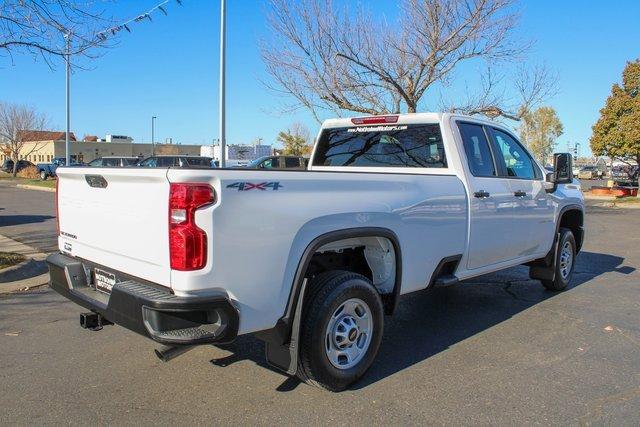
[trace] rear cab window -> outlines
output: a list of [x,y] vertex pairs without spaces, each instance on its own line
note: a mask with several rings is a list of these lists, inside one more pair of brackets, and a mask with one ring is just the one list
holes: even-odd
[[311,166],[354,167],[444,168],[448,167],[439,123],[432,124],[417,124],[395,125],[353,126],[337,128],[328,128],[323,130],[318,140]]

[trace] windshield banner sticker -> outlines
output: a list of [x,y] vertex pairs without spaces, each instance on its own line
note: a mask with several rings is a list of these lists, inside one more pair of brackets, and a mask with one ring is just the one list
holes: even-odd
[[407,126],[406,125],[398,126],[393,126],[384,125],[380,126],[364,126],[352,128],[348,128],[346,132],[358,132],[356,133],[365,132],[372,132],[377,131],[381,132],[406,130]]

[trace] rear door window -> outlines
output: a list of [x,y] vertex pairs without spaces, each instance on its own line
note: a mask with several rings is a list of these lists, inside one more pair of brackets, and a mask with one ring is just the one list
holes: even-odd
[[203,157],[188,157],[183,159],[186,164],[186,166],[193,167],[198,167],[202,168],[211,166],[211,158]]
[[157,158],[153,157],[152,158],[148,158],[144,160],[140,163],[140,166],[145,167],[157,167]]
[[120,165],[120,160],[116,158],[107,158],[103,159],[103,166],[112,167],[119,167]]
[[325,129],[320,136],[313,160],[313,166],[390,167],[435,168],[447,168],[447,162],[439,124],[420,124],[418,125],[400,125],[358,126],[342,128],[333,128]]
[[301,166],[300,163],[300,159],[296,157],[286,157],[285,160],[285,168],[298,168]]
[[168,167],[179,166],[178,162],[176,161],[179,159],[172,157],[158,157],[157,160],[157,167]]
[[458,127],[460,131],[462,138],[465,152],[470,170],[473,175],[477,177],[489,177],[496,176],[496,171],[493,158],[487,137],[482,126],[477,124],[467,123],[458,123]]

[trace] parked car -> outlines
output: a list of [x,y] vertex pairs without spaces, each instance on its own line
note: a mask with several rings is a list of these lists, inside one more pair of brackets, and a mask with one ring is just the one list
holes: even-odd
[[586,166],[579,170],[578,177],[580,179],[598,179],[602,178],[602,174],[600,170],[595,166]]
[[546,289],[560,292],[570,283],[584,236],[584,202],[579,182],[571,177],[571,154],[555,154],[553,175],[545,178],[545,170],[507,128],[496,122],[447,113],[425,113],[328,120],[323,124],[307,171],[268,171],[245,169],[106,169],[88,179],[89,168],[65,168],[60,171],[57,196],[60,252],[47,257],[52,289],[90,311],[81,315],[81,327],[97,330],[113,322],[167,346],[156,351],[164,362],[198,345],[232,342],[239,335],[252,334],[265,342],[268,363],[310,383],[338,392],[363,376],[375,358],[382,338],[385,315],[392,316],[401,296],[429,288],[447,285],[517,265],[528,265],[531,278],[540,280]]
[[159,155],[147,158],[139,162],[137,166],[144,167],[168,167],[191,168],[213,168],[213,159],[210,157],[197,156],[179,155]]
[[[47,178],[56,176],[57,167],[66,165],[66,158],[62,157],[52,159],[54,160],[50,163],[39,163],[36,165],[39,171],[40,177],[42,180],[46,180]],[[75,167],[80,166],[84,166],[84,163],[78,162],[72,158],[70,165]]]
[[623,166],[614,166],[611,171],[611,178],[618,184],[626,185],[630,185],[637,184],[638,181],[639,167],[635,165],[625,165]]
[[[2,170],[5,172],[9,173],[13,173],[14,161],[9,159],[8,159],[6,160],[5,160],[2,166]],[[19,172],[24,169],[30,166],[34,166],[34,164],[29,161],[25,160],[19,160],[17,166],[17,170],[15,171]]]
[[308,164],[308,159],[300,156],[265,156],[254,160],[247,165],[246,168],[255,169],[306,169]]
[[91,167],[127,167],[136,165],[140,159],[137,157],[128,156],[130,157],[110,156],[106,156],[95,159],[87,164]]

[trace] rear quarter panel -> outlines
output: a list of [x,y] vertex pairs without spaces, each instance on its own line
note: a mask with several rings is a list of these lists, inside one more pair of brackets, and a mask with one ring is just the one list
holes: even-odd
[[[402,294],[426,287],[437,264],[445,256],[462,254],[465,248],[467,200],[462,182],[454,175],[286,171],[217,170],[203,171],[170,169],[168,175],[170,182],[208,182],[215,188],[218,201],[213,205],[197,212],[196,223],[207,232],[209,241],[207,267],[197,272],[171,271],[171,285],[176,294],[202,294],[214,289],[225,289],[236,302],[241,313],[240,332],[245,333],[273,327],[284,312],[298,264],[305,249],[316,237],[332,231],[363,227],[380,227],[389,229],[397,235],[402,253]],[[239,191],[237,183],[259,184],[265,182],[277,183],[278,189],[270,188]]]

